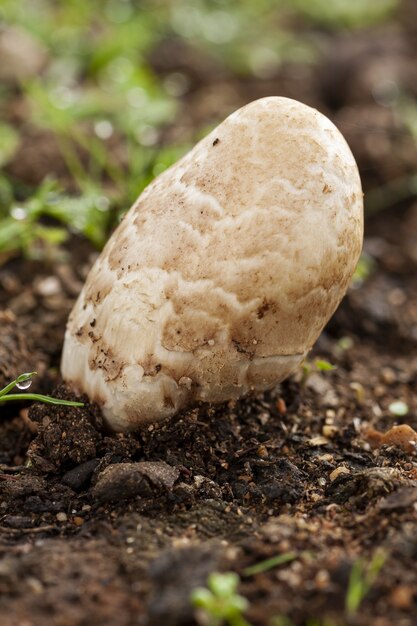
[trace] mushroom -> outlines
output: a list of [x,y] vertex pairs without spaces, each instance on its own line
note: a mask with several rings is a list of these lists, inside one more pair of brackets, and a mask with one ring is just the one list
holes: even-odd
[[62,359],[62,373],[65,380],[100,404],[109,426],[116,431],[134,430],[145,423],[163,420],[198,402],[217,403],[234,399],[254,390],[266,390],[286,378],[299,366],[345,294],[360,254],[363,235],[363,197],[357,165],[345,140],[333,124],[315,109],[285,97],[267,97],[248,104],[232,114],[173,166],[155,179],[142,193],[113,234],[92,269],[69,318]]

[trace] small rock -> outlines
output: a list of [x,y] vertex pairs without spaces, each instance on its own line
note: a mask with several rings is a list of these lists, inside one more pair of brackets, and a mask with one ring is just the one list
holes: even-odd
[[66,522],[68,518],[67,519],[67,514],[64,512],[59,512],[56,514],[56,518],[58,522]]
[[380,374],[381,380],[385,383],[389,385],[393,384],[397,379],[396,373],[395,372],[392,368],[388,367],[383,367]]
[[394,426],[386,432],[382,433],[372,428],[367,428],[364,433],[364,435],[369,444],[374,448],[384,445],[397,446],[409,453],[415,452],[417,449],[417,432],[408,425],[404,424],[395,426]]
[[32,576],[28,576],[25,581],[28,588],[29,588],[30,592],[36,595],[41,595],[44,591],[44,587],[42,583],[39,579]]
[[329,441],[326,437],[318,435],[308,440],[309,445],[313,447],[320,447],[328,444],[330,442]]
[[65,473],[63,477],[61,482],[69,487],[75,491],[80,491],[90,479],[99,462],[97,459],[91,459],[81,464]]
[[414,588],[410,586],[404,585],[399,585],[394,588],[390,594],[389,599],[389,603],[396,608],[404,610],[410,609],[413,605],[414,593]]
[[280,415],[286,415],[287,411],[287,409],[285,401],[283,398],[279,398],[276,403],[277,409]]
[[62,291],[60,282],[57,277],[53,276],[46,276],[48,277],[43,277],[35,281],[34,286],[34,291],[39,295],[45,297],[49,297],[55,295],[61,294]]
[[179,477],[180,471],[164,462],[140,462],[135,464],[144,477],[145,475],[154,486],[164,488],[168,490],[172,489],[173,485]]
[[340,475],[345,474],[350,474],[350,470],[347,467],[343,466],[339,466],[334,470],[330,473],[329,478],[332,482],[337,479]]
[[325,438],[332,438],[338,433],[339,429],[336,425],[325,424],[322,429],[322,433]]
[[358,404],[360,405],[364,404],[366,397],[366,393],[365,389],[361,383],[353,381],[354,382],[351,382],[349,386],[353,390],[355,394],[355,398]]
[[147,497],[151,497],[156,491],[167,490],[171,490],[175,482],[179,476],[179,471],[164,462],[140,462],[136,463],[124,463],[108,465],[99,475],[96,483],[92,489],[91,493],[93,498],[100,502],[119,501],[138,496]]

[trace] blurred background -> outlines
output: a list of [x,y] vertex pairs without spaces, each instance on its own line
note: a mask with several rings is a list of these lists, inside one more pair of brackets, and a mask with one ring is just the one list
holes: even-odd
[[[368,217],[393,208],[409,207],[417,193],[417,3],[413,0],[148,0],[67,0],[63,2],[48,0],[0,0],[0,261],[19,253],[36,259],[57,249],[73,233],[79,233],[100,249],[113,226],[147,183],[236,107],[265,95],[282,95],[298,99],[326,113],[345,135],[361,168]],[[417,257],[417,235],[411,243],[411,256]],[[407,216],[417,230],[416,211]]]

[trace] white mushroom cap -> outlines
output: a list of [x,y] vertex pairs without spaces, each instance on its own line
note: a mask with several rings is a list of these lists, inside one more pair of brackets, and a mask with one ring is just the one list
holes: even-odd
[[153,181],[141,195],[112,236],[91,271],[69,319],[62,361],[62,377],[102,406],[105,418],[114,430],[133,430],[144,423],[165,419],[197,401],[219,402],[239,397],[250,391],[270,388],[293,372],[309,351],[345,293],[360,254],[363,234],[363,196],[357,167],[347,143],[333,124],[324,116],[308,106],[286,98],[269,97],[251,103],[232,114],[176,164]]

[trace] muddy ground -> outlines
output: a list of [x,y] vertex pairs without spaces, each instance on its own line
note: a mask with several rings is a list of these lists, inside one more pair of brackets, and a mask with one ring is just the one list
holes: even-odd
[[[74,626],[195,625],[189,597],[194,586],[204,583],[210,571],[236,571],[242,578],[240,590],[250,603],[246,616],[252,625],[266,626],[273,617],[287,615],[298,626],[312,618],[332,620],[332,624],[382,626],[415,624],[417,604],[417,436],[411,429],[387,432],[397,424],[417,430],[417,204],[406,184],[417,169],[417,148],[382,89],[390,80],[417,96],[417,49],[411,2],[400,23],[368,32],[328,36],[323,61],[317,66],[284,67],[275,78],[266,80],[244,79],[210,73],[185,96],[177,126],[200,123],[259,96],[275,94],[299,98],[327,112],[347,137],[360,166],[365,190],[380,188],[382,193],[370,192],[372,215],[367,218],[365,249],[372,259],[369,277],[352,287],[309,359],[323,358],[337,367],[331,371],[300,372],[269,393],[225,406],[197,408],[163,425],[147,427],[135,435],[110,436],[104,429],[98,407],[74,408],[12,404],[0,408],[0,626]],[[0,386],[22,371],[39,371],[33,390],[73,399],[59,379],[59,358],[67,315],[96,254],[86,242],[75,238],[57,256],[42,262],[13,257],[0,266]],[[369,563],[376,550],[383,550],[387,559],[356,615],[346,616],[345,603],[351,566],[360,557]],[[261,573],[248,576],[244,569],[271,557],[294,552],[292,561]],[[166,52],[155,55],[154,66],[161,75],[184,62]],[[36,176],[60,171],[52,147]],[[33,171],[20,155],[19,176],[31,180]],[[391,404],[400,400],[408,406],[407,415],[396,416]],[[401,194],[387,193],[386,184],[402,178]]]

